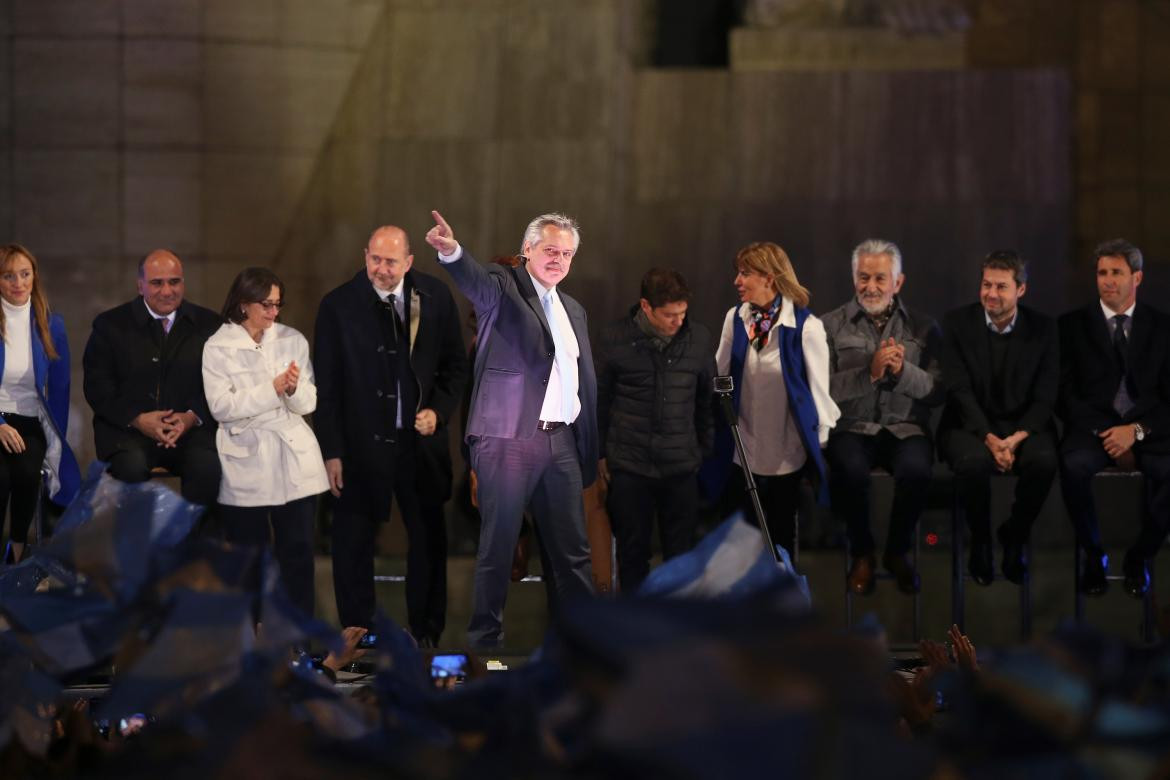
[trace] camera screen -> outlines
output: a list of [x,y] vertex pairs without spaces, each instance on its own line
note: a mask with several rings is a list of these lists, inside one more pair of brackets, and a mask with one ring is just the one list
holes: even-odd
[[431,678],[437,688],[448,688],[463,681],[467,675],[469,661],[466,654],[459,653],[455,654],[438,654],[432,657],[430,669]]

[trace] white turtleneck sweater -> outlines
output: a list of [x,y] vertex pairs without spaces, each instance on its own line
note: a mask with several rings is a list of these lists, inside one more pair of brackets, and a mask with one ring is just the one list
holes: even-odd
[[37,417],[39,409],[31,351],[31,300],[20,306],[15,306],[0,297],[0,306],[3,310],[5,326],[3,375],[0,379],[0,413],[13,413],[24,416]]

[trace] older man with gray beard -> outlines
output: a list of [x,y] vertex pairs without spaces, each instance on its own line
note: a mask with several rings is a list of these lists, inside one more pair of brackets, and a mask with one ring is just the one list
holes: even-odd
[[904,282],[901,252],[893,242],[870,238],[856,247],[851,259],[856,298],[822,317],[830,347],[830,393],[842,413],[830,437],[827,452],[834,510],[846,524],[853,559],[848,578],[849,591],[863,595],[871,593],[874,587],[875,545],[869,524],[870,471],[877,465],[889,471],[895,479],[895,492],[883,562],[903,593],[919,592],[919,577],[908,557],[914,527],[923,508],[931,474],[933,456],[929,430],[930,409],[944,399],[938,356],[942,336],[935,320],[906,308],[899,295]]

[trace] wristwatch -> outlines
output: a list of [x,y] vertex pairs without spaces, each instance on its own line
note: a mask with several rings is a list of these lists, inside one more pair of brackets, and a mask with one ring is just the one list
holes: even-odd
[[1134,429],[1135,440],[1139,442],[1143,441],[1148,432],[1141,424],[1136,422],[1132,424]]

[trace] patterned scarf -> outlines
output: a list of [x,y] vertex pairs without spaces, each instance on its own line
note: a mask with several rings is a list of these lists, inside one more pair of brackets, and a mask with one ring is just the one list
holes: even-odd
[[749,340],[756,350],[760,351],[766,346],[769,335],[783,301],[783,297],[778,295],[767,308],[751,304],[751,313],[748,325],[748,334]]

